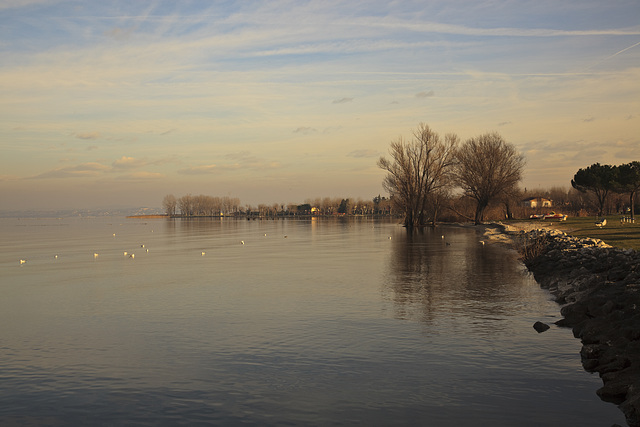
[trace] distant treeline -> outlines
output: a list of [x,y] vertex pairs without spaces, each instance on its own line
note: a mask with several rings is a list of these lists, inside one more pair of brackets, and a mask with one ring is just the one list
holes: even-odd
[[215,197],[204,195],[198,195],[194,196],[190,194],[177,198],[174,195],[170,194],[164,197],[162,205],[165,212],[168,216],[182,216],[186,217],[195,216],[211,216],[230,215],[240,211],[240,199],[226,196],[220,197]]
[[[310,215],[321,216],[368,215],[402,217],[403,212],[394,207],[392,199],[379,195],[369,200],[330,197],[307,199],[303,203],[242,205],[239,198],[185,195],[179,198],[169,195],[164,198],[163,207],[165,214],[174,217],[210,217],[214,216],[239,217],[288,217]],[[586,193],[570,187],[555,186],[550,188],[524,189],[516,189],[488,206],[485,220],[501,220],[506,218],[527,219],[532,213],[546,213],[554,211],[573,216],[594,216],[598,214],[599,202],[592,192]],[[441,222],[464,222],[473,221],[475,201],[461,193],[445,201],[440,218]],[[604,215],[623,211],[628,207],[628,195],[611,192],[607,198]],[[541,197],[550,200],[551,206],[528,207],[524,201],[533,197]]]
[[307,199],[303,204],[295,204],[291,203],[285,204],[280,203],[251,205],[242,205],[239,198],[225,196],[221,197],[202,195],[194,196],[190,194],[177,198],[171,194],[164,197],[162,205],[166,215],[173,217],[200,217],[223,216],[249,216],[268,217],[306,215],[394,215],[391,201],[387,198],[379,195],[370,200],[323,197],[325,198]]

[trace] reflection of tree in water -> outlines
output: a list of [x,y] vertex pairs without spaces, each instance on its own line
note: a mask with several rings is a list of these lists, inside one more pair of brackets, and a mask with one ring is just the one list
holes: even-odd
[[518,314],[518,307],[522,306],[523,294],[527,289],[527,279],[514,254],[504,248],[491,245],[482,245],[475,230],[450,228],[445,230],[445,239],[441,238],[442,230],[429,229],[393,239],[394,248],[390,259],[388,285],[385,290],[386,296],[394,302],[395,317],[402,319],[417,319],[432,324],[437,323],[440,317],[453,313],[454,317],[467,317],[487,319]]

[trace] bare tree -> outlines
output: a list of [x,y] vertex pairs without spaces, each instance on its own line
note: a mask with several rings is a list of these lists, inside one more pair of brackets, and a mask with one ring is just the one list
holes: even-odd
[[179,198],[177,202],[178,202],[178,208],[180,209],[182,217],[183,216],[192,216],[193,214],[193,197],[189,194]]
[[499,134],[494,132],[481,135],[467,140],[457,152],[456,182],[468,196],[476,201],[475,221],[476,225],[482,222],[484,213],[489,203],[515,187],[522,177],[522,173],[525,163],[524,158],[512,144],[506,142]]
[[171,194],[164,196],[163,203],[163,207],[167,216],[175,216],[176,212],[177,205],[177,201],[176,197],[172,194]]
[[[389,193],[397,208],[404,212],[404,223],[406,227],[419,227],[427,224],[429,207],[442,198],[434,195],[440,194],[449,187],[451,182],[449,175],[455,160],[454,154],[459,138],[453,134],[447,134],[444,140],[426,124],[421,123],[413,133],[413,140],[407,141],[401,138],[391,143],[389,151],[391,160],[381,156],[377,165],[388,173],[382,184]],[[438,209],[431,209],[436,214]]]

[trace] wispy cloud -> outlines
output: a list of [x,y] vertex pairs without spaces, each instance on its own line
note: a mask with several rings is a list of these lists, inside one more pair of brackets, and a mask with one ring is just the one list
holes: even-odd
[[370,24],[385,28],[389,28],[404,29],[419,33],[436,33],[454,35],[498,37],[555,37],[578,36],[609,36],[613,35],[622,36],[640,35],[640,27],[623,28],[576,30],[571,30],[547,28],[533,28],[499,27],[487,28],[472,26],[458,25],[432,21],[416,22],[397,18],[381,21],[369,20]]
[[135,29],[133,27],[125,28],[116,27],[111,29],[104,32],[106,36],[114,39],[120,41],[124,41],[130,39]]
[[165,175],[161,173],[153,172],[139,171],[119,176],[117,179],[122,180],[139,180],[143,181],[150,180],[155,180],[160,179],[165,177]]
[[294,133],[298,133],[306,135],[311,134],[317,133],[317,129],[310,127],[298,127],[292,132]]
[[123,156],[115,161],[114,161],[112,165],[114,169],[131,169],[140,167],[145,165],[145,162],[141,160],[131,157]]
[[371,149],[361,149],[357,150],[354,150],[347,154],[348,157],[359,158],[372,158],[380,156],[381,153],[377,150]]
[[429,98],[434,96],[435,94],[436,93],[432,90],[428,91],[426,91],[420,92],[416,94],[415,95],[416,98]]
[[219,171],[218,165],[214,164],[209,165],[205,165],[193,166],[179,170],[178,169],[178,173],[186,175],[195,175],[210,174]]
[[[157,178],[165,175],[161,173],[146,171],[140,171],[130,172],[134,169],[138,169],[147,165],[146,161],[131,157],[123,156],[116,160],[110,165],[105,164],[101,162],[86,162],[53,169],[32,177],[30,179],[71,178],[91,178],[106,175],[115,175],[116,179],[127,178]],[[70,162],[75,159],[62,159],[61,162]]]
[[189,175],[218,174],[241,170],[262,171],[281,168],[281,164],[277,161],[267,160],[254,156],[250,151],[242,150],[241,151],[233,152],[219,156],[219,159],[226,159],[230,162],[221,162],[209,164],[191,166],[178,170],[178,174]]
[[0,10],[7,9],[17,8],[21,8],[30,6],[35,5],[51,3],[49,0],[4,0],[0,2]]
[[610,55],[595,63],[585,68],[588,70],[609,60],[627,51],[636,47],[640,46],[640,42],[636,43],[614,53],[614,54]]
[[254,155],[250,152],[246,150],[227,154],[224,157],[236,161],[233,165],[227,165],[229,169],[244,168],[254,170],[260,170],[277,169],[281,167],[280,161],[267,160]]
[[246,162],[256,161],[256,158],[252,155],[250,151],[246,150],[243,150],[239,151],[228,153],[224,155],[225,158],[230,159],[237,161],[241,161]]
[[80,132],[82,133],[77,133],[75,134],[76,138],[86,140],[94,140],[100,138],[100,136],[99,132]]
[[22,178],[19,177],[21,176],[15,175],[0,175],[0,182],[7,181],[16,181]]
[[95,177],[106,171],[110,170],[110,167],[96,162],[90,162],[72,166],[63,167],[46,172],[31,178],[35,179],[60,178]]
[[332,101],[332,104],[342,104],[352,102],[354,98],[348,97],[344,97],[342,98],[336,99]]

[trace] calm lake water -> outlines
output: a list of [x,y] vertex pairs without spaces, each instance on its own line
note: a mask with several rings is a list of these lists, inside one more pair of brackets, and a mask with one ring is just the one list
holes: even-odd
[[554,327],[540,335],[531,327],[536,320],[551,323],[559,319],[559,308],[517,261],[514,253],[496,245],[481,245],[479,231],[472,228],[443,227],[412,235],[395,223],[387,221],[330,219],[259,221],[209,219],[193,220],[109,218],[0,219],[0,425],[411,425],[434,426],[594,426],[627,425],[617,406],[600,401],[595,393],[602,381],[580,368],[580,344],[567,329]]

